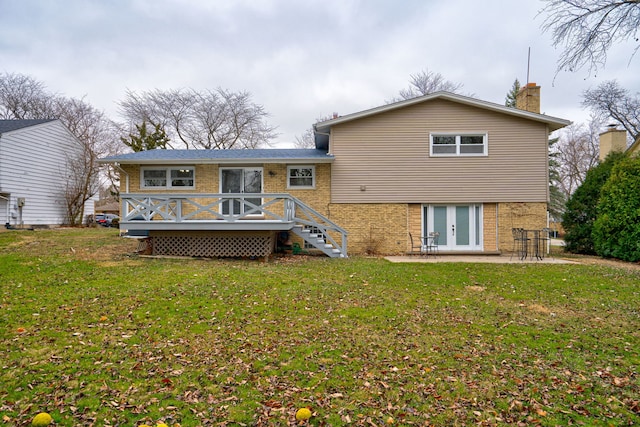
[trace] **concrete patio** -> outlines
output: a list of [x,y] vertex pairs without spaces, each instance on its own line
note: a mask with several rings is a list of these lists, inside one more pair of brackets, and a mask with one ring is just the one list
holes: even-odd
[[443,263],[447,262],[464,263],[487,263],[504,264],[508,263],[519,264],[580,264],[574,260],[564,259],[560,257],[546,257],[541,260],[528,258],[523,260],[519,259],[517,255],[512,256],[510,255],[441,255],[435,257],[431,255],[427,257],[423,255],[391,256],[385,257],[386,260],[396,263],[404,263],[408,262],[419,263]]

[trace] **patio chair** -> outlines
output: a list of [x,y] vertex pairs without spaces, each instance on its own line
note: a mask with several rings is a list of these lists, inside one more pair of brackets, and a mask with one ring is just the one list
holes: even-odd
[[439,248],[438,243],[440,232],[429,232],[427,237],[425,240],[425,244],[426,252],[427,256],[431,254],[437,258],[439,254]]
[[510,261],[516,252],[521,259],[525,259],[527,256],[528,243],[528,239],[525,232],[523,228],[512,228],[513,246]]
[[554,230],[550,228],[546,227],[542,229],[542,233],[541,238],[545,240],[544,241],[545,247],[543,248],[545,252],[551,256],[552,256],[551,249],[551,238]]
[[423,248],[422,239],[417,240],[417,242],[415,241],[414,240],[411,233],[409,233],[410,242],[411,244],[411,248],[410,255],[415,255],[417,251],[417,254],[422,254],[423,252]]

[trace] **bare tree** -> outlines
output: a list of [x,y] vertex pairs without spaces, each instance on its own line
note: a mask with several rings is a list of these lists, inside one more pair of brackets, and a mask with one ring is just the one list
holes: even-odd
[[560,134],[559,141],[552,146],[555,153],[555,159],[558,165],[556,170],[558,175],[556,184],[561,190],[567,198],[581,185],[588,170],[592,168],[598,164],[599,154],[599,135],[604,123],[597,116],[592,115],[589,122],[585,125],[581,124],[573,124],[564,129]]
[[[198,92],[192,89],[184,89],[163,91],[158,89],[140,94],[128,90],[125,100],[119,103],[121,116],[132,123],[148,122],[165,130],[171,141],[182,143],[184,148],[220,149],[239,148],[256,148],[267,144],[276,136],[275,128],[266,123],[267,114],[262,106],[252,103],[249,92],[233,92],[219,88],[212,91]],[[177,148],[169,143],[169,148]]]
[[[302,135],[295,137],[294,146],[296,148],[315,148],[315,136],[314,127],[312,126],[306,130]],[[337,113],[334,114],[323,116],[315,119],[316,123],[332,119],[337,117]]]
[[20,74],[4,73],[0,75],[0,119],[38,119],[57,118],[53,115],[54,111],[52,100],[52,96],[46,92],[44,84],[33,79],[32,77]]
[[417,97],[440,91],[445,91],[454,93],[458,93],[463,86],[462,84],[453,82],[446,80],[442,74],[427,70],[423,70],[416,74],[410,75],[409,85],[407,88],[400,90],[398,96],[386,102],[391,103],[414,98]]
[[640,46],[638,36],[638,30],[640,26],[640,2],[636,0],[546,0],[547,5],[540,11],[547,16],[542,25],[543,31],[552,31],[554,46],[564,45],[564,50],[558,62],[557,71],[563,70],[574,71],[585,66],[589,66],[589,72],[595,71],[606,64],[607,52],[613,43],[630,40],[635,41],[636,45],[631,56],[631,60]]
[[410,99],[419,96],[421,96],[440,91],[444,91],[456,93],[464,86],[459,83],[455,83],[445,79],[442,74],[427,70],[424,70],[416,74],[412,74],[409,83],[409,87],[400,91],[399,94],[402,99]]
[[6,119],[44,119],[53,118],[58,119],[76,136],[79,146],[75,153],[68,153],[68,164],[60,172],[65,185],[64,196],[67,209],[67,220],[71,226],[81,224],[84,205],[98,190],[99,170],[96,160],[113,148],[114,135],[117,131],[117,126],[102,113],[81,99],[69,98],[47,92],[43,84],[24,74],[0,74],[0,115]]
[[81,225],[86,202],[99,191],[98,185],[97,163],[98,155],[88,146],[82,143],[82,151],[68,154],[66,169],[64,172],[64,196],[68,223],[72,226]]
[[629,136],[632,141],[640,137],[640,96],[632,96],[628,90],[621,88],[617,82],[614,80],[603,82],[594,89],[590,89],[584,92],[582,106],[588,108],[603,120],[608,118],[612,119],[618,123],[627,131]]
[[295,137],[294,147],[300,149],[311,148],[315,148],[315,136],[313,128],[309,128],[301,135]]

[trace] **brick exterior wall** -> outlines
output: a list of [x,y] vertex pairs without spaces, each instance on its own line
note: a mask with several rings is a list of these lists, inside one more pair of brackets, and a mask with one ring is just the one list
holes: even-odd
[[485,252],[494,252],[498,250],[496,233],[497,233],[496,214],[497,205],[494,203],[485,203],[483,206],[483,247]]
[[297,198],[323,215],[328,216],[329,212],[328,207],[330,203],[331,191],[331,164],[319,164],[315,165],[315,189],[287,189],[287,164],[265,164],[263,176],[265,193],[287,193]]
[[407,252],[408,231],[407,227],[408,209],[406,204],[330,204],[330,219],[348,231],[348,254],[403,254]]
[[498,223],[499,249],[504,253],[512,252],[513,248],[513,243],[512,228],[537,229],[541,229],[547,226],[547,203],[499,203],[497,207],[498,211]]

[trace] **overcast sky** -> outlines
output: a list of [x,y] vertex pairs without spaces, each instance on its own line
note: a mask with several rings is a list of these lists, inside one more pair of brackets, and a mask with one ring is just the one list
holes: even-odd
[[436,71],[452,81],[463,84],[462,93],[502,104],[516,77],[524,84],[527,79],[527,51],[531,48],[529,80],[542,86],[542,113],[584,123],[589,114],[580,107],[582,91],[612,78],[634,93],[640,91],[640,54],[630,61],[634,46],[622,44],[610,50],[606,68],[591,76],[586,69],[573,73],[555,73],[557,59],[562,50],[552,48],[551,35],[542,33],[543,16],[537,16],[544,3],[537,0],[151,0],[0,0],[0,72],[26,74],[44,83],[49,90],[69,97],[81,97],[117,121],[117,102],[124,98],[126,90],[176,89],[189,87],[199,90],[221,87],[233,91],[246,91],[270,114],[269,123],[278,127],[277,147],[287,147],[319,118],[336,112],[342,115],[381,105],[408,85],[410,75],[425,70]]

